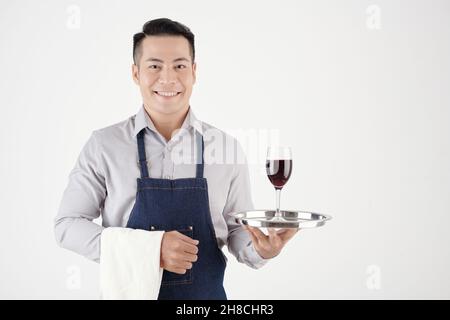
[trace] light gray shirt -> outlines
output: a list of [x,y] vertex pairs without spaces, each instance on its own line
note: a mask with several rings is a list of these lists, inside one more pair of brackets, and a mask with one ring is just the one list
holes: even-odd
[[[196,155],[195,130],[203,136],[205,147],[205,157],[204,176],[208,181],[209,206],[219,248],[227,245],[228,251],[234,255],[238,261],[256,269],[262,267],[268,260],[264,259],[255,251],[248,233],[234,221],[230,213],[253,209],[248,168],[242,148],[236,139],[206,123],[199,121],[190,108],[181,128],[172,137],[168,142],[156,129],[143,106],[136,115],[114,125],[94,131],[82,150],[74,167],[71,172],[55,221],[55,235],[59,245],[97,262],[100,258],[100,234],[105,227],[125,227],[134,204],[137,190],[136,179],[140,177],[136,134],[145,127],[146,133],[144,138],[150,178],[174,179],[195,177],[197,159]],[[91,221],[102,216],[102,226]]]

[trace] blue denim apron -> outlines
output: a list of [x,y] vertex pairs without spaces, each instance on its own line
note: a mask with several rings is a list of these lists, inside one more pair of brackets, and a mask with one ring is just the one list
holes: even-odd
[[175,230],[199,241],[198,248],[198,260],[193,263],[193,267],[181,275],[164,270],[158,300],[175,299],[227,299],[223,284],[226,261],[222,251],[218,246],[209,208],[207,180],[203,176],[204,166],[203,154],[204,144],[202,136],[196,131],[197,153],[197,159],[201,159],[201,163],[196,164],[196,178],[168,179],[155,179],[149,177],[144,140],[145,128],[137,134],[137,140],[141,178],[137,178],[137,191],[136,200],[127,224],[127,228],[155,231],[159,230],[170,231]]

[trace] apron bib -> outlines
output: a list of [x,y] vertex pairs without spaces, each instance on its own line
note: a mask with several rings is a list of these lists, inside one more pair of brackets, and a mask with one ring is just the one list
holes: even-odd
[[154,179],[149,177],[144,142],[145,128],[137,134],[137,140],[141,178],[137,178],[137,191],[136,200],[127,223],[127,228],[139,229],[151,231],[170,231],[175,230],[199,241],[198,248],[198,258],[191,269],[186,270],[186,273],[181,275],[164,270],[158,300],[177,299],[212,299],[223,300],[227,299],[223,284],[224,274],[226,266],[226,260],[221,250],[218,246],[209,208],[208,189],[207,180],[203,177],[204,165],[203,155],[204,143],[202,136],[196,131],[197,153],[201,162],[196,165],[196,178],[170,179]]

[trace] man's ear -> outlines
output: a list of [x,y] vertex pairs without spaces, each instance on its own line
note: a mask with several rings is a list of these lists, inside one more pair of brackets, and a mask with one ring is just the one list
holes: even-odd
[[194,78],[193,84],[197,83],[196,82],[196,73],[197,63],[195,63],[197,62],[193,63],[192,67],[193,73],[193,80]]
[[132,67],[132,77],[136,85],[139,85],[139,70],[138,66],[136,66],[133,62]]

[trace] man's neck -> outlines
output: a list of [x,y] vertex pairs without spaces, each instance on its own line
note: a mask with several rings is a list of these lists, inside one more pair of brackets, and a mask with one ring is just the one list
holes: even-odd
[[188,113],[189,109],[189,105],[185,108],[184,108],[177,112],[172,114],[165,114],[156,112],[144,105],[145,109],[147,113],[151,119],[157,131],[168,141],[171,139],[173,132],[181,127]]

